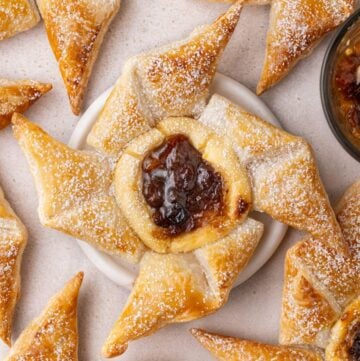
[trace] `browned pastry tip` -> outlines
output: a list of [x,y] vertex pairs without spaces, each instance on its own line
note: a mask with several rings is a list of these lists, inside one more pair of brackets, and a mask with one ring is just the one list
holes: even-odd
[[21,113],[25,112],[27,109],[41,97],[52,89],[52,84],[46,83],[42,83],[29,80],[24,80],[16,81],[4,79],[0,79],[0,130],[10,124],[12,115],[16,112]]
[[77,313],[77,307],[79,291],[83,280],[84,272],[80,272],[65,284],[63,289],[53,296],[50,300],[42,313],[30,323],[27,327],[21,334],[11,349],[9,354],[4,361],[18,361],[23,360],[30,361],[51,360],[74,361],[78,361],[78,336]]
[[43,19],[50,45],[59,64],[60,71],[67,91],[72,110],[75,115],[80,115],[84,96],[93,67],[99,53],[102,42],[111,22],[119,10],[121,0],[108,1],[60,0],[41,0],[38,5]]
[[192,329],[191,333],[199,342],[203,346],[214,356],[221,361],[306,361],[323,361],[323,354],[321,350],[302,347],[281,346],[275,345],[263,344],[251,341],[239,339],[233,337],[223,336],[197,329]]
[[0,337],[9,347],[11,344],[12,322],[15,308],[20,295],[20,271],[22,255],[27,242],[27,231],[6,200],[3,192],[0,186],[0,270],[1,268],[0,277]]

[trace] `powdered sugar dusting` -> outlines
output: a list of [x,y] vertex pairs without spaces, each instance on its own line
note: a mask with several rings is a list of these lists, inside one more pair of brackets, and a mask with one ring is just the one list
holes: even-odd
[[[350,302],[360,294],[360,265],[359,261],[360,223],[360,182],[351,187],[347,192],[337,208],[337,214],[344,237],[344,242],[338,241],[338,245],[331,244],[325,240],[307,238],[302,242],[296,245],[289,253],[286,261],[288,265],[285,280],[283,305],[281,341],[287,343],[311,343],[325,348],[329,338],[330,329],[346,306]],[[348,246],[349,252],[344,254],[341,250]]]
[[23,251],[25,247],[27,238],[25,228],[16,216],[5,199],[2,191],[0,187],[0,337],[8,344],[11,338],[11,330],[13,313],[20,293],[20,265]]
[[272,4],[271,13],[270,27],[267,40],[267,51],[263,73],[257,91],[262,92],[285,76],[292,67],[302,58],[308,55],[313,49],[324,35],[335,28],[340,24],[352,13],[354,5],[354,0],[273,0]]
[[0,0],[0,40],[10,37],[20,32],[26,31],[33,27],[39,22],[40,18],[34,2],[33,0]]

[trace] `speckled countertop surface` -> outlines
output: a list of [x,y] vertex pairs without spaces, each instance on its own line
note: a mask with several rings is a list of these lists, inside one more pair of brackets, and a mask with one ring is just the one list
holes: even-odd
[[[42,309],[51,295],[61,288],[65,281],[79,270],[85,271],[85,281],[82,288],[79,306],[80,347],[79,359],[83,361],[101,360],[100,352],[101,346],[127,298],[128,292],[109,281],[88,261],[74,240],[57,232],[43,228],[40,224],[36,213],[37,197],[26,161],[11,133],[11,128],[0,133],[0,183],[13,206],[28,228],[30,236],[29,243],[23,258],[22,279],[22,296],[15,315],[15,337]],[[232,292],[229,303],[215,315],[187,324],[170,326],[148,338],[132,343],[122,360],[162,361],[207,360],[212,358],[192,338],[187,331],[190,327],[199,326],[214,331],[269,342],[276,342],[278,333],[284,257],[285,251],[302,236],[298,232],[291,230],[275,255],[267,265],[247,282]],[[123,0],[122,8],[112,25],[104,43],[89,86],[84,108],[91,104],[102,92],[116,81],[127,58],[132,55],[183,37],[189,34],[195,26],[211,21],[228,6],[212,4],[204,0]],[[360,177],[360,165],[346,153],[336,141],[326,123],[320,102],[319,77],[323,55],[329,39],[325,39],[309,59],[305,60],[279,85],[264,95],[263,100],[268,104],[287,130],[308,139],[314,147],[323,181],[332,201],[340,196],[347,186]],[[42,22],[36,28],[0,43],[0,78],[30,78],[53,83],[55,89],[38,102],[26,115],[40,124],[60,141],[67,142],[78,120],[72,115],[56,62],[48,44]],[[269,12],[269,7],[250,7],[245,9],[235,34],[222,59],[219,70],[254,90],[261,70]]]

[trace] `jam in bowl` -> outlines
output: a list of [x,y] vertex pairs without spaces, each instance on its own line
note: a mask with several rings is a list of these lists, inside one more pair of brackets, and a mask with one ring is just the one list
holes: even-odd
[[330,45],[324,60],[321,77],[321,91],[323,107],[329,124],[334,134],[346,150],[356,159],[360,161],[360,11],[356,11],[345,23],[334,37]]

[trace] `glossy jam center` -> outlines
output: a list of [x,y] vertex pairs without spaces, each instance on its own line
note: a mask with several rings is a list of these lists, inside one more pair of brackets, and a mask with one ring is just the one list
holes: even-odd
[[163,144],[147,154],[142,165],[143,194],[146,201],[153,210],[153,220],[155,224],[165,229],[169,235],[176,235],[193,230],[201,226],[203,222],[222,212],[223,208],[223,185],[222,178],[192,145],[187,137],[183,135],[174,135],[166,139]]
[[[353,361],[360,361],[360,329],[359,330],[355,336],[354,340],[349,352],[351,357]],[[360,324],[359,327],[360,328]]]

